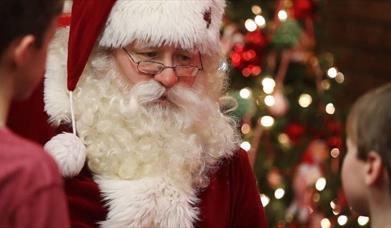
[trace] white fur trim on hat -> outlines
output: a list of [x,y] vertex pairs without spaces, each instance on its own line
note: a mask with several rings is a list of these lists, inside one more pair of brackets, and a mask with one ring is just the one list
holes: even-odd
[[49,53],[47,59],[45,78],[44,94],[45,110],[49,116],[49,122],[53,123],[54,125],[58,126],[62,123],[70,123],[71,121],[70,107],[69,96],[67,88],[67,53],[69,30],[69,26],[68,28],[64,28],[57,31],[53,40],[49,48]]
[[82,169],[84,165],[86,158],[86,149],[84,145],[80,139],[74,134],[70,133],[63,133],[55,136],[45,144],[44,148],[53,158],[56,162],[59,168],[61,174],[65,177],[72,177],[78,175]]
[[220,47],[219,42],[219,31],[225,6],[225,0],[154,0],[149,1],[131,0],[117,0],[110,14],[105,27],[99,45],[106,47],[123,47],[136,40],[147,43],[154,46],[159,46],[163,44],[178,46],[185,49],[189,49],[198,48],[202,54],[210,54],[217,53]]

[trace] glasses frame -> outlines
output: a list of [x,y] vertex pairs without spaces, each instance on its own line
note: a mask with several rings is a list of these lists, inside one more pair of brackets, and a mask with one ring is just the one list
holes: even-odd
[[[201,67],[192,65],[183,65],[167,66],[164,64],[160,62],[149,60],[143,60],[135,61],[134,59],[128,50],[124,47],[121,49],[123,49],[131,61],[136,64],[137,71],[140,73],[151,75],[155,75],[159,74],[166,69],[169,68],[173,69],[177,76],[178,77],[196,77],[198,73],[204,69],[202,61],[201,55],[202,54],[198,53]],[[162,66],[158,72],[153,74],[144,71],[139,69],[140,64],[144,62],[151,63],[160,65]],[[178,75],[177,72],[177,67],[190,67],[198,70],[194,76],[186,76]]]

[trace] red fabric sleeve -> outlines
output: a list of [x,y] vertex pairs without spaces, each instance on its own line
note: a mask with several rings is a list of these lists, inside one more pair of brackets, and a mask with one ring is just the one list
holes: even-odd
[[51,126],[48,122],[48,117],[44,110],[43,91],[43,81],[41,81],[40,85],[37,87],[29,99],[19,102],[13,102],[10,108],[7,125],[12,131],[25,138],[29,139],[42,145],[46,143],[49,139],[55,135],[55,128]]
[[24,203],[17,208],[14,215],[15,227],[20,227],[43,228],[48,227],[65,228],[70,227],[66,204],[64,198],[64,192],[61,186],[56,185],[45,189],[41,189],[37,192],[34,192],[28,200],[24,201]]
[[218,228],[235,227],[264,228],[268,227],[256,185],[255,178],[251,169],[246,152],[240,149],[232,158],[226,159],[216,173],[211,177],[209,186],[200,193],[200,217],[195,227],[200,228],[210,228],[208,227]]
[[259,192],[256,185],[256,181],[253,172],[249,163],[247,152],[240,150],[237,155],[237,158],[233,160],[232,169],[232,184],[236,186],[234,194],[235,196],[232,215],[234,216],[232,223],[232,227],[260,227],[264,228],[268,227],[265,216],[262,204],[261,204]]
[[90,172],[86,166],[77,177],[72,178],[65,181],[65,189],[67,197],[71,222],[72,227],[85,228],[93,228],[98,227],[98,222],[106,220],[107,208],[103,204],[103,199],[101,198],[100,191],[98,185],[94,181]]

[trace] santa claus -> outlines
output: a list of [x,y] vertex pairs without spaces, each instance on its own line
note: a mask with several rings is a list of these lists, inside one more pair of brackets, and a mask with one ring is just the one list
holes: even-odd
[[225,5],[224,0],[167,0],[151,1],[129,0],[103,0],[99,1],[73,0],[71,25],[58,31],[49,52],[47,71],[45,78],[45,108],[53,125],[70,125],[74,133],[64,133],[56,136],[44,146],[54,157],[66,179],[66,186],[73,226],[78,227],[240,227],[267,227],[253,175],[245,152],[239,150],[238,145],[240,139],[236,130],[235,121],[221,112],[218,101],[226,86],[226,75],[218,71],[218,65],[221,59],[219,40],[219,30]]

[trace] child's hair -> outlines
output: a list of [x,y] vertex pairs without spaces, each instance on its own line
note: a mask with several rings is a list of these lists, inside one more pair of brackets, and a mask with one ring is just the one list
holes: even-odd
[[3,53],[12,42],[20,37],[30,34],[36,38],[35,46],[40,47],[43,37],[47,29],[54,18],[61,13],[63,5],[63,0],[0,0],[0,57]]
[[347,120],[347,133],[351,141],[357,145],[357,150],[358,158],[366,160],[368,152],[373,151],[377,152],[381,157],[383,163],[387,170],[389,175],[391,176],[391,83],[387,84],[369,92],[359,98],[353,106]]

